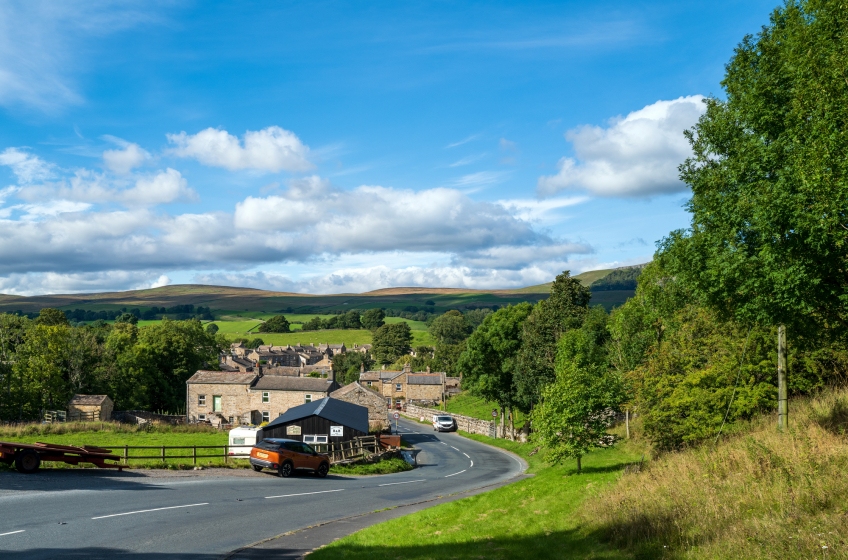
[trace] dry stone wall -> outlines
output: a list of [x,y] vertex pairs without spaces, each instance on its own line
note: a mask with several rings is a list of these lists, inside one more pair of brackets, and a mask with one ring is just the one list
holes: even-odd
[[[496,430],[492,422],[462,415],[451,414],[457,424],[458,429],[470,433],[494,437],[502,437],[501,429],[499,425]],[[426,422],[432,421],[432,415],[441,415],[446,413],[437,409],[421,407],[407,403],[406,410],[401,414],[417,419],[422,419]]]

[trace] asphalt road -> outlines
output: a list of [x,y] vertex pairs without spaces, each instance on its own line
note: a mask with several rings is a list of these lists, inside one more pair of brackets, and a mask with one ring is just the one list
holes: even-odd
[[357,477],[330,475],[323,480],[307,474],[283,479],[269,472],[225,476],[150,477],[129,471],[122,473],[97,470],[46,470],[32,476],[11,472],[0,473],[0,552],[15,552],[15,558],[133,558],[148,559],[181,558],[199,560],[218,558],[246,545],[284,533],[338,519],[479,488],[513,478],[523,471],[523,463],[512,455],[451,433],[434,433],[431,427],[400,419],[400,433],[418,449],[418,467],[408,472],[379,476]]

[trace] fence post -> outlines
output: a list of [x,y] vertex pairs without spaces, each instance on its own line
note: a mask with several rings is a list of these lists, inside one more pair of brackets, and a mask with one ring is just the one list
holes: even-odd
[[128,462],[128,445],[125,445],[124,448],[123,455],[124,463],[127,464]]
[[197,447],[195,444],[193,447],[193,463],[196,467],[197,461]]
[[228,462],[228,445],[225,445],[224,448],[224,463],[227,464]]
[[165,448],[164,444],[161,448],[161,457],[163,464],[165,461]]

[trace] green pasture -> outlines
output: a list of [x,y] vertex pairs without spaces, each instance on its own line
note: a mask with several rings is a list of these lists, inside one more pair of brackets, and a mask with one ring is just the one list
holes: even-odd
[[[467,392],[463,392],[446,400],[446,411],[453,414],[457,414],[490,421],[492,420],[491,410],[499,408],[495,403],[488,402],[481,398],[473,396]],[[516,410],[514,423],[517,429],[524,424],[527,418],[522,412]],[[498,423],[501,419],[498,415]]]

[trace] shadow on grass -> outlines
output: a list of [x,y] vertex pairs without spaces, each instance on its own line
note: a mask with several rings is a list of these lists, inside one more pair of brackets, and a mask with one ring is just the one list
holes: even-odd
[[[308,555],[311,560],[347,559],[352,560],[386,560],[390,559],[417,560],[448,558],[456,560],[473,559],[508,560],[525,559],[572,559],[617,560],[634,558],[631,554],[604,543],[596,535],[580,533],[577,529],[530,536],[515,537],[505,536],[486,538],[465,542],[426,543],[430,540],[439,540],[440,536],[424,531],[415,537],[421,544],[398,546],[385,545],[377,543],[369,545],[351,544],[336,544]],[[266,554],[273,551],[257,550],[255,555],[239,555],[238,558],[295,558],[284,555],[276,556]],[[663,556],[660,552],[646,557],[655,558]]]

